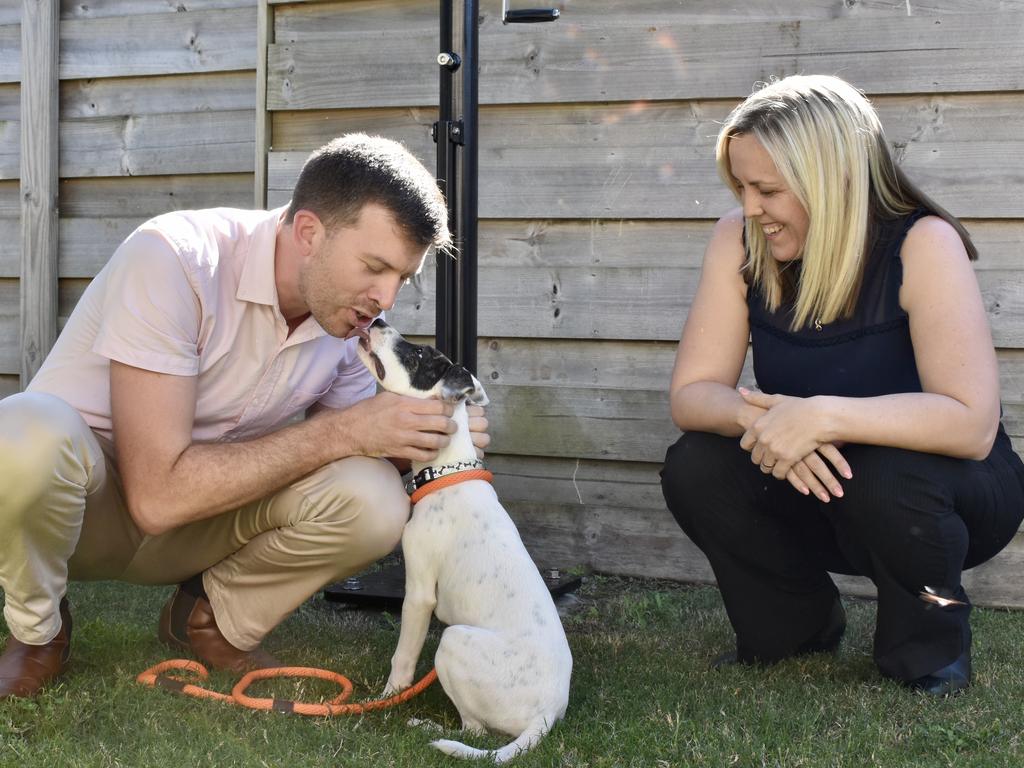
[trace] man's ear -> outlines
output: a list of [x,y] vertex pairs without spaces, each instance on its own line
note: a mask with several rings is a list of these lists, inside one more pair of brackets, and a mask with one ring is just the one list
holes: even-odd
[[313,212],[307,209],[299,209],[294,213],[292,221],[293,236],[303,255],[308,255],[316,250],[320,243],[326,235],[326,229],[320,218]]
[[462,399],[467,399],[470,403],[483,406],[487,404],[489,400],[479,380],[463,367],[458,365],[453,365],[445,374],[442,379],[441,394],[441,399],[450,402],[456,402]]

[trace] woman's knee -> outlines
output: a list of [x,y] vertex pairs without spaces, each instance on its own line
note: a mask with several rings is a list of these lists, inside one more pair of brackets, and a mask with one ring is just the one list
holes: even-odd
[[835,512],[849,518],[851,523],[869,529],[892,530],[892,526],[902,517],[919,519],[952,513],[954,506],[952,486],[947,482],[955,459],[892,447],[856,445],[842,449],[854,476],[849,480],[841,480],[845,494],[834,506]]
[[877,446],[851,446],[844,454],[852,468],[853,478],[843,482],[845,495],[828,506],[832,521],[850,547],[858,548],[902,580],[914,583],[928,574],[933,579],[953,579],[958,575],[966,556],[969,540],[965,524],[956,512],[953,487],[949,481],[957,460],[903,449]]
[[682,525],[684,519],[710,508],[717,489],[736,487],[738,475],[745,467],[737,439],[704,432],[687,432],[669,448],[660,474],[663,494],[667,505]]

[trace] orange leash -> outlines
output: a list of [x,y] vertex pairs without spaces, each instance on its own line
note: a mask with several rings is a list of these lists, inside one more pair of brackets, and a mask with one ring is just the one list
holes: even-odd
[[[161,662],[139,674],[135,680],[140,683],[199,698],[221,701],[259,710],[269,710],[313,716],[328,716],[357,714],[389,708],[405,702],[422,692],[437,679],[436,671],[432,670],[420,680],[401,692],[388,698],[355,703],[345,703],[353,689],[351,681],[343,675],[327,670],[304,667],[289,667],[258,669],[247,673],[234,686],[230,695],[220,693],[166,674],[172,670],[183,670],[193,673],[203,680],[209,677],[208,669],[199,662],[180,659],[174,659]],[[311,677],[335,682],[342,687],[342,692],[328,703],[314,703],[267,698],[256,698],[246,695],[247,688],[255,681],[279,677]]]
[[493,475],[490,471],[483,469],[477,470],[465,470],[448,475],[444,475],[417,488],[410,496],[411,503],[415,504],[425,496],[434,491],[470,480],[484,480],[488,482],[493,482]]

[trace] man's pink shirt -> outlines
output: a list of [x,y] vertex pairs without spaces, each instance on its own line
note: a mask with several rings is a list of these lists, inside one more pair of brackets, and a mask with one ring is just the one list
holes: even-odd
[[128,237],[85,291],[42,367],[27,389],[59,396],[78,410],[90,427],[108,438],[112,436],[109,375],[110,360],[160,373],[198,377],[196,410],[191,437],[198,442],[233,441],[260,436],[280,427],[314,403],[342,409],[375,394],[375,381],[356,356],[357,341],[330,337],[310,316],[290,335],[278,305],[274,262],[276,231],[285,208],[267,212],[222,208],[168,213],[146,222]]

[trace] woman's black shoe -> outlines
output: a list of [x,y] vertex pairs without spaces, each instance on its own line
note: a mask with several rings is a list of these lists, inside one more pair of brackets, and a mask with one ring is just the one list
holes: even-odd
[[968,649],[952,663],[930,674],[908,681],[904,681],[903,684],[913,690],[934,696],[950,696],[962,691],[970,685],[971,679],[971,663],[970,650]]

